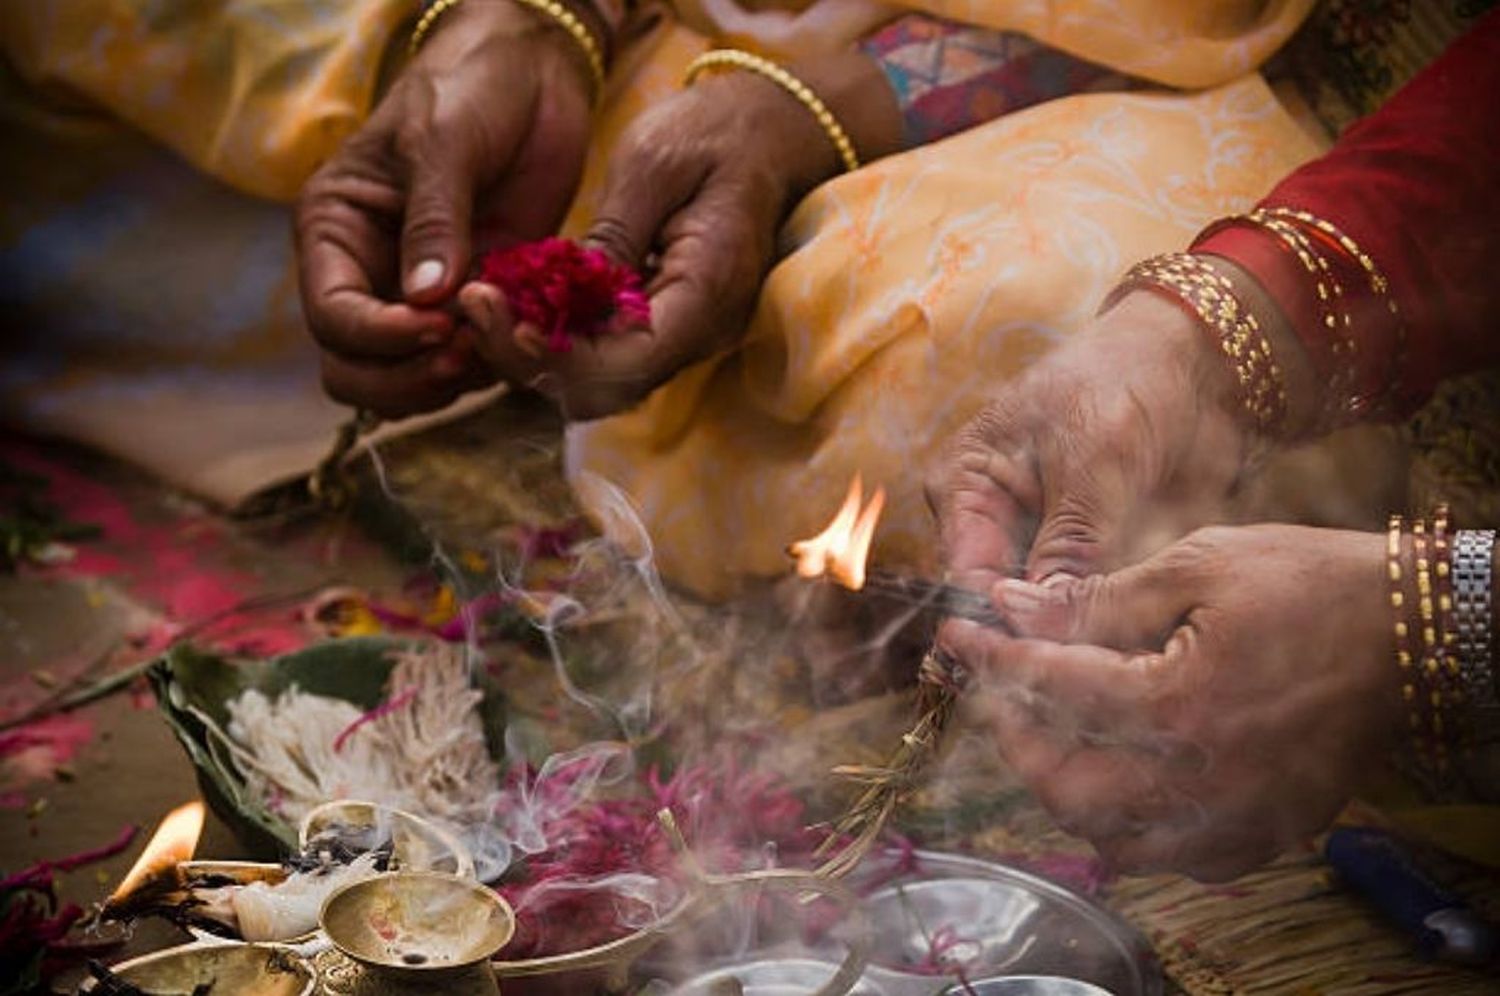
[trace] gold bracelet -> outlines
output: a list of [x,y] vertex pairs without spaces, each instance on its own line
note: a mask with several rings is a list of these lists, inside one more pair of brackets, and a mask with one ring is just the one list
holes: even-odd
[[1405,527],[1404,517],[1396,512],[1389,517],[1387,535],[1387,551],[1388,579],[1390,584],[1389,601],[1394,619],[1395,657],[1401,681],[1402,700],[1408,710],[1409,728],[1408,734],[1416,743],[1420,743],[1422,728],[1422,703],[1418,701],[1419,684],[1410,643],[1410,628],[1408,624],[1403,579],[1402,558]]
[[[567,33],[579,47],[585,58],[596,94],[602,90],[605,80],[604,58],[600,44],[580,18],[556,0],[513,0],[548,17]],[[442,15],[463,0],[437,0],[423,15],[414,27],[409,45],[409,53],[414,54]]]
[[1220,349],[1233,367],[1239,386],[1241,404],[1260,432],[1273,438],[1284,430],[1287,407],[1284,375],[1255,316],[1237,300],[1232,282],[1200,256],[1184,253],[1171,253],[1145,260],[1132,267],[1106,300],[1101,312],[1111,307],[1128,291],[1144,286],[1166,290],[1189,307],[1205,327],[1217,334]]
[[775,62],[742,50],[732,49],[718,49],[706,52],[691,63],[684,74],[684,86],[690,85],[704,71],[711,68],[737,68],[760,74],[779,85],[805,106],[814,116],[835,147],[847,172],[857,170],[861,165],[853,144],[848,135],[830,110],[811,88]]
[[436,23],[446,12],[459,4],[462,0],[437,0],[424,11],[413,28],[408,47],[408,55],[414,55]]

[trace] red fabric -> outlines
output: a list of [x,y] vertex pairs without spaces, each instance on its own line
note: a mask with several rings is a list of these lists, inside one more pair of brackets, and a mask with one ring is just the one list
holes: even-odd
[[[1389,280],[1405,324],[1406,346],[1390,388],[1394,414],[1405,415],[1421,405],[1442,378],[1500,363],[1500,11],[1491,12],[1376,113],[1351,127],[1328,154],[1296,171],[1276,187],[1261,206],[1298,208],[1323,218],[1349,235],[1378,265]],[[1315,359],[1325,348],[1317,338],[1317,306],[1310,291],[1285,289],[1308,280],[1297,260],[1268,250],[1265,236],[1235,226],[1216,233],[1194,248],[1230,258],[1252,273],[1280,303]],[[1346,271],[1340,281],[1356,293],[1365,283],[1360,270]],[[1375,309],[1360,310],[1355,321],[1391,321]],[[1383,364],[1392,358],[1368,349],[1365,362]],[[1389,372],[1365,370],[1362,375],[1390,379]],[[1382,330],[1367,330],[1359,338],[1379,339]]]

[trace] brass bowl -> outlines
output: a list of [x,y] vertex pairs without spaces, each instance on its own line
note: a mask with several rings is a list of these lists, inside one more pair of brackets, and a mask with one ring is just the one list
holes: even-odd
[[440,872],[396,872],[356,882],[335,891],[323,904],[319,923],[333,944],[348,957],[364,965],[382,971],[421,975],[456,970],[486,962],[510,940],[516,923],[509,905],[495,891],[467,879]]
[[[110,967],[122,979],[147,991],[189,993],[197,986],[212,982],[213,992],[232,993],[241,996],[312,996],[316,982],[314,972],[302,959],[280,947],[265,945],[229,943],[193,943],[144,956]],[[96,992],[98,984],[89,978],[79,988],[80,995]]]

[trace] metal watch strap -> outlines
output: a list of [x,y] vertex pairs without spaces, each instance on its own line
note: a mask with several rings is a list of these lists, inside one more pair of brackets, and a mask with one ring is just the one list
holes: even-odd
[[1457,650],[1463,680],[1470,703],[1480,707],[1500,706],[1500,693],[1492,660],[1493,647],[1492,616],[1493,553],[1496,536],[1496,530],[1462,530],[1457,532],[1452,547],[1452,565],[1454,616],[1457,629]]

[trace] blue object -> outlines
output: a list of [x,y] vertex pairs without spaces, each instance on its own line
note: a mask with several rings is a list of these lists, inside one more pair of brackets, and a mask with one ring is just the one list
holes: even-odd
[[1413,938],[1423,956],[1468,965],[1484,965],[1494,960],[1500,949],[1500,937],[1493,926],[1478,916],[1457,896],[1442,888],[1416,865],[1407,849],[1391,834],[1375,828],[1347,827],[1334,830],[1328,837],[1324,850],[1326,859],[1343,880],[1364,896],[1379,912]]

